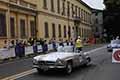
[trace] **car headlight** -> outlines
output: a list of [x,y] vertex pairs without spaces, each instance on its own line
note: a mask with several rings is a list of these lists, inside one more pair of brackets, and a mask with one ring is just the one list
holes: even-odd
[[111,46],[112,45],[107,45],[107,48],[110,48]]
[[39,62],[35,59],[33,59],[33,63],[36,64]]
[[58,58],[56,61],[56,65],[64,65],[66,63],[64,61]]

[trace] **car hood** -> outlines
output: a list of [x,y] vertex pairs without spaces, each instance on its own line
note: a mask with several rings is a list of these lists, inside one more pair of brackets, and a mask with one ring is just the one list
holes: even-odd
[[46,55],[41,55],[34,57],[35,60],[40,61],[56,61],[58,59],[63,59],[74,56],[76,53],[72,53],[64,52],[52,52],[54,53],[44,54]]
[[111,44],[111,47],[120,47],[120,44]]

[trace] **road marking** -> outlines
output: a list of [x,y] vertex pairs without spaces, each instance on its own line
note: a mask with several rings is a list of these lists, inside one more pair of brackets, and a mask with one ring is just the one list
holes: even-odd
[[35,69],[31,69],[33,70],[29,70],[15,75],[2,79],[0,80],[15,80],[22,77],[29,75],[38,71]]
[[[32,74],[38,71],[35,69],[31,69],[33,70],[29,70],[15,75],[8,77],[7,77],[3,79],[0,80],[15,80],[22,77]],[[106,46],[102,46],[104,47],[97,48],[83,53],[90,54],[99,50],[106,48]]]
[[98,48],[85,52],[83,53],[86,54],[91,54],[92,53],[103,49],[107,47],[105,46]]

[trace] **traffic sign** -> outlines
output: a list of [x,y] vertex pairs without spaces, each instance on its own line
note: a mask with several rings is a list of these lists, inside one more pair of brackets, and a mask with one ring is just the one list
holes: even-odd
[[112,62],[115,63],[120,63],[120,49],[113,49],[112,58]]

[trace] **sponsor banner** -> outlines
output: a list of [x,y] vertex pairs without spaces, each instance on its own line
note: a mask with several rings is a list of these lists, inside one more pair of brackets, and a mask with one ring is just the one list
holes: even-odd
[[33,47],[31,46],[27,46],[29,47],[25,47],[25,55],[33,54],[34,52],[33,51]]
[[37,49],[38,54],[39,52],[43,52],[42,46],[40,44],[39,46],[38,44]]
[[0,49],[0,59],[5,59],[13,57],[15,57],[15,49],[13,48],[8,48],[10,49],[4,48],[2,49]]
[[120,63],[120,49],[113,49],[112,58],[112,63]]

